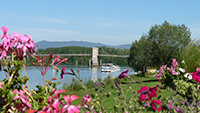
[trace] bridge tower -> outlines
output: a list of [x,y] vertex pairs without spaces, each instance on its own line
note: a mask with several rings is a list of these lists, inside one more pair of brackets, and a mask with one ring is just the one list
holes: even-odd
[[93,47],[92,54],[92,65],[94,66],[98,66],[99,62],[98,64],[98,56],[97,58],[98,54],[98,48],[97,47]]

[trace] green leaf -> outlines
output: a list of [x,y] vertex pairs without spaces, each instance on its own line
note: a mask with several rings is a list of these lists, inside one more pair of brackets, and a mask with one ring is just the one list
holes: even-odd
[[11,103],[14,99],[14,98],[17,94],[14,93],[10,90],[8,94],[7,95],[7,101]]

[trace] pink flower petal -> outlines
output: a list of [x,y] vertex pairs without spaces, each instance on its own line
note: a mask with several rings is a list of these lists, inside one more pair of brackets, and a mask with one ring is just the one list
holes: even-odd
[[70,106],[66,104],[66,105],[63,106],[61,111],[63,112],[61,113],[64,113],[67,109],[67,108]]
[[3,89],[2,84],[3,86],[3,82],[0,82],[0,89]]
[[20,98],[20,96],[15,96],[14,99],[15,100]]
[[76,112],[79,113],[80,111],[76,106],[72,105],[68,108],[70,108],[74,111],[72,112]]
[[23,46],[23,52],[26,53],[27,49],[27,47],[25,46]]
[[150,89],[146,86],[142,86],[141,89],[136,93],[138,94],[145,91],[149,90]]
[[60,106],[59,99],[55,99],[55,100],[52,105],[55,109],[59,109],[59,104]]
[[71,101],[72,101],[79,98],[78,96],[74,95],[71,96]]
[[146,94],[141,94],[140,99],[140,101],[142,101],[146,100],[147,96]]
[[70,97],[69,99],[69,95],[65,96],[63,96],[64,100],[69,104],[71,104]]
[[13,93],[18,93],[19,95],[19,91],[15,90],[13,90]]

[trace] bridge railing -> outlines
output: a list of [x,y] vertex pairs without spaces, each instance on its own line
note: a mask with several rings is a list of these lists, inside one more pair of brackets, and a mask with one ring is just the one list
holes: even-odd
[[110,55],[100,54],[97,56],[108,57],[129,57],[129,55]]
[[[59,55],[60,56],[92,56],[92,54],[52,54],[55,56]],[[35,54],[34,56],[40,55],[41,56],[49,56],[49,54]]]

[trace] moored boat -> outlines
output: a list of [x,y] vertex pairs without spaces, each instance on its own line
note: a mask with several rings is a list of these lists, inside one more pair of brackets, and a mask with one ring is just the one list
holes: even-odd
[[111,72],[120,71],[120,67],[117,65],[112,64],[114,63],[106,63],[102,64],[101,68],[101,72]]

